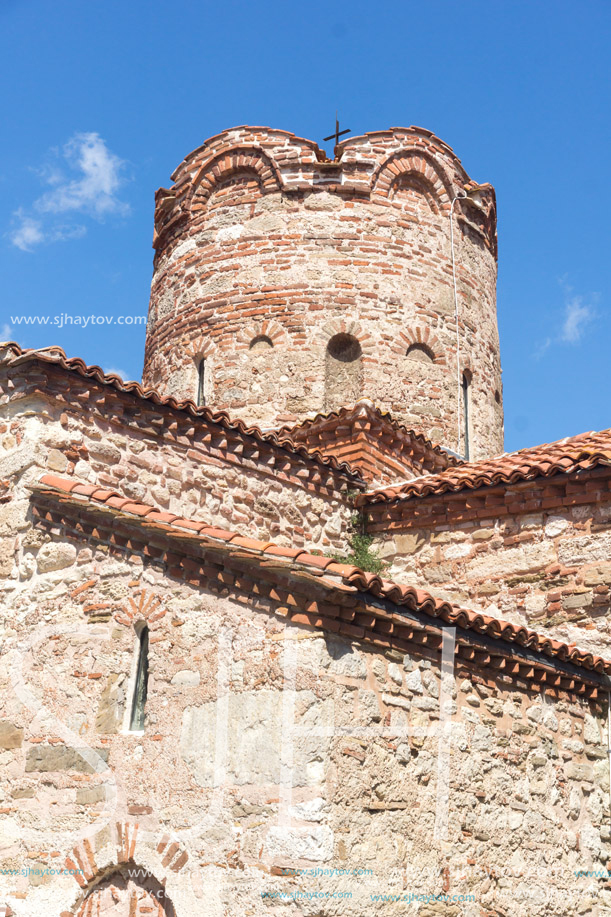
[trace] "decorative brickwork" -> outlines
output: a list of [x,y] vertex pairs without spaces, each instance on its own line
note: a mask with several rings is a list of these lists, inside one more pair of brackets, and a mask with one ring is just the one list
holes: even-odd
[[[608,912],[611,841],[607,730],[611,659],[611,430],[488,458],[502,443],[502,407],[495,311],[496,235],[494,191],[471,182],[447,144],[421,128],[394,129],[345,140],[332,163],[314,144],[283,131],[243,127],[214,136],[185,160],[156,199],[156,253],[144,387],[67,356],[57,347],[26,351],[14,343],[0,345],[0,584],[3,617],[0,677],[0,913],[12,917],[171,917],[286,914],[325,917],[387,917],[391,910],[429,917],[580,917]],[[454,455],[459,412],[469,415],[473,462]],[[460,361],[457,352],[449,228],[456,240]],[[465,377],[468,411],[463,413],[456,386]]]
[[401,357],[408,355],[411,348],[421,347],[429,353],[432,362],[442,365],[446,364],[446,359],[442,344],[437,336],[427,327],[416,326],[412,328],[407,328],[400,332],[399,339],[393,348],[394,352]]
[[293,442],[302,443],[312,450],[327,455],[331,455],[359,470],[364,479],[373,487],[383,482],[391,483],[436,472],[459,464],[459,460],[428,441],[425,437],[397,423],[390,414],[382,412],[367,400],[361,400],[356,405],[326,414],[319,414],[296,425],[282,428],[280,433],[286,432]]
[[[176,171],[173,188],[159,193],[156,215],[156,257],[148,323],[144,383],[179,398],[194,398],[198,385],[197,358],[206,357],[206,403],[265,425],[296,421],[315,411],[333,410],[366,396],[433,440],[456,450],[458,416],[462,418],[456,371],[457,344],[450,242],[450,213],[453,199],[461,365],[472,369],[470,438],[473,457],[482,457],[502,449],[502,413],[499,351],[495,309],[496,255],[495,199],[492,187],[474,185],[448,146],[421,128],[397,129],[347,139],[339,147],[338,159],[332,162],[313,144],[281,131],[245,127],[223,132],[192,153]],[[363,352],[357,365],[329,366],[328,346],[336,334],[353,334]],[[416,360],[407,353],[411,343],[432,358]]]
[[[532,917],[532,882],[548,877],[547,916],[586,914],[593,881],[578,870],[603,869],[608,857],[608,765],[604,735],[609,662],[523,628],[463,609],[326,558],[249,539],[181,518],[165,521],[162,513],[49,475],[31,498],[30,526],[9,513],[10,537],[35,564],[27,589],[28,615],[18,630],[6,628],[5,652],[26,654],[45,618],[62,619],[61,631],[39,645],[26,677],[59,719],[81,723],[80,741],[102,745],[109,768],[95,774],[79,770],[48,722],[13,704],[8,671],[0,670],[1,715],[7,794],[0,821],[13,846],[7,864],[60,862],[83,873],[40,882],[2,875],[5,895],[18,917],[115,917],[186,917],[238,901],[255,917],[265,917],[273,897],[351,892],[347,914],[387,915],[389,890],[475,896],[463,913],[477,917],[483,898],[490,913]],[[163,596],[179,616],[150,650],[153,672],[144,734],[95,733],[91,713],[108,704],[108,688],[131,654],[130,628],[91,626],[80,600],[140,599],[135,574],[148,585],[143,609],[151,596]],[[456,628],[455,664],[448,735],[448,836],[440,843],[433,835],[439,811],[441,678],[440,651],[446,627]],[[69,841],[100,816],[106,788],[116,781],[122,791],[119,811],[95,835]],[[10,622],[17,620],[25,597],[19,582],[12,581],[4,600]],[[95,658],[96,676],[75,686],[71,669],[86,670]],[[322,917],[336,915],[335,900],[322,897],[315,903]],[[54,822],[43,825],[40,800],[48,804]],[[126,701],[118,694],[112,700],[119,719]],[[73,602],[57,586],[72,584]],[[511,859],[527,850],[530,863]],[[50,551],[60,565],[49,571]],[[501,883],[492,880],[511,864]]]

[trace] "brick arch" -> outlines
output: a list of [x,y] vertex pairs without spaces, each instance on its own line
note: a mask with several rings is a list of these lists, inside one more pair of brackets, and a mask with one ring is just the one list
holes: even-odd
[[[98,912],[92,906],[96,890],[102,888],[104,882],[116,876],[125,876],[132,869],[134,875],[148,872],[154,891],[154,902],[162,901],[163,906],[151,912],[145,909],[142,913],[142,917],[175,917],[175,912],[169,899],[164,900],[158,893],[165,889],[167,869],[176,874],[184,868],[190,857],[182,844],[172,839],[165,833],[145,840],[139,834],[139,823],[124,821],[109,824],[108,828],[104,827],[92,837],[84,839],[69,851],[64,862],[64,868],[69,871],[79,888],[80,892],[71,910],[62,912],[60,917],[97,917]],[[146,869],[138,867],[138,863],[147,864]],[[154,873],[149,866],[152,859]],[[162,878],[157,879],[155,872]],[[137,910],[137,917],[141,916]]]
[[446,365],[446,360],[444,350],[440,341],[436,334],[427,327],[415,326],[404,330],[399,333],[399,338],[393,346],[393,352],[399,355],[405,355],[408,349],[414,345],[420,345],[432,352],[434,358],[432,362],[438,365]]
[[471,359],[468,355],[465,359],[461,359],[461,363],[460,368],[461,378],[464,373],[468,374],[470,383],[472,383],[474,379],[475,375]]
[[278,322],[274,320],[264,320],[259,322],[250,323],[242,327],[236,337],[236,349],[248,349],[254,338],[264,336],[270,339],[274,347],[287,343],[288,339],[286,329]]
[[385,161],[374,174],[372,181],[372,194],[391,201],[394,188],[401,179],[413,175],[430,187],[440,209],[449,212],[453,195],[452,185],[446,174],[434,158],[422,151],[404,150],[394,154]]
[[435,214],[441,213],[441,204],[436,190],[432,183],[418,172],[404,172],[394,180],[389,191],[389,199],[392,203],[403,207],[409,199],[405,197],[405,192],[411,192],[410,198],[414,194],[420,199],[424,200],[431,211]]
[[149,590],[142,588],[135,590],[134,597],[129,598],[127,602],[121,605],[114,614],[114,618],[118,623],[128,627],[135,625],[140,621],[145,621],[151,632],[157,627],[167,611],[159,597]]
[[321,327],[316,330],[314,337],[315,343],[322,347],[326,348],[330,340],[338,334],[344,334],[352,336],[357,339],[360,345],[363,356],[370,357],[374,351],[374,344],[371,337],[357,320],[346,318],[338,319],[329,320]]
[[197,364],[202,358],[209,359],[216,350],[216,343],[208,337],[201,335],[188,344],[184,349],[184,354],[193,362]]
[[193,180],[186,205],[189,210],[195,197],[200,201],[206,202],[214,189],[235,174],[248,173],[256,175],[263,191],[274,191],[281,190],[282,184],[279,172],[274,162],[258,148],[237,147],[219,154],[204,164]]

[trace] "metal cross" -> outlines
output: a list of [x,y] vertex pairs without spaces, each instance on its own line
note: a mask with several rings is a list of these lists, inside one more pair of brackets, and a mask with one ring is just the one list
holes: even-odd
[[335,133],[324,138],[324,142],[335,138],[335,145],[337,146],[339,142],[339,137],[345,134],[350,132],[350,129],[346,129],[341,131],[339,129],[339,123],[336,110],[336,120]]

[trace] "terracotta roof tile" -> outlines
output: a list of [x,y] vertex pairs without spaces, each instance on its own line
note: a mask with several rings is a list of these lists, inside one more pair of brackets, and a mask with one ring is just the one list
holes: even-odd
[[97,500],[104,501],[113,494],[113,491],[103,488],[97,488],[91,495]]
[[229,542],[235,538],[236,533],[225,530],[212,526],[206,526],[201,530],[201,534],[219,540]]
[[113,493],[110,497],[106,498],[106,500],[100,501],[113,508],[118,509],[122,509],[126,505],[130,504],[131,501],[124,497],[120,497],[117,493]]
[[[78,486],[78,481],[71,479],[66,479],[55,475],[47,474],[44,476],[46,485],[57,489],[66,493],[70,493],[74,487]],[[115,492],[108,492],[109,497]]]
[[426,475],[409,481],[400,486],[383,488],[357,496],[355,502],[359,505],[421,497],[503,484],[508,484],[561,474],[568,474],[602,465],[611,465],[611,429],[598,432],[591,432],[511,453],[506,453],[482,461],[465,463],[436,474]]
[[353,565],[340,563],[334,561],[327,567],[325,572],[338,575],[344,578],[347,578],[356,574],[360,574],[364,576],[368,575]]
[[[153,507],[147,506],[137,502],[131,501],[121,507],[122,511],[141,516],[146,516],[154,511]],[[82,493],[78,488],[73,492]],[[87,494],[88,497],[91,494]]]
[[76,373],[84,378],[90,378],[102,384],[110,386],[120,392],[127,392],[154,404],[185,412],[206,422],[210,422],[276,447],[294,455],[312,460],[337,473],[350,477],[357,486],[363,483],[358,471],[345,462],[339,462],[333,455],[323,455],[320,451],[307,449],[304,445],[293,441],[288,434],[275,431],[262,431],[258,426],[249,426],[239,419],[232,420],[225,411],[216,412],[205,406],[198,406],[191,400],[178,400],[172,397],[162,396],[157,390],[144,388],[136,381],[124,381],[114,373],[106,374],[98,365],[88,365],[80,358],[68,358],[62,348],[54,346],[37,349],[22,348],[15,342],[1,342],[0,351],[4,351],[2,362],[10,366],[15,366],[31,361],[38,361],[59,366],[67,371]]
[[265,551],[266,555],[295,559],[301,552],[300,550],[288,548],[278,545],[274,545]]
[[343,407],[335,411],[313,415],[298,423],[282,426],[278,431],[278,437],[286,436],[294,442],[302,443],[313,451],[319,451],[326,455],[334,455],[350,463],[361,472],[362,476],[371,483],[385,479],[402,479],[412,470],[417,475],[424,473],[437,473],[447,468],[464,463],[462,459],[429,440],[422,434],[401,424],[387,411],[381,409],[368,399],[361,399],[353,405]]
[[236,535],[232,542],[232,545],[237,545],[243,548],[262,553],[267,543],[247,537]]
[[315,555],[311,554],[306,551],[300,551],[294,559],[311,567],[317,567],[324,570],[330,566],[333,562],[332,558],[327,557],[320,555]]
[[[176,514],[170,513],[163,511],[153,510],[147,517],[147,522],[158,522],[162,523],[171,522],[179,518]],[[93,495],[94,499],[107,499],[107,497],[99,497],[97,493]]]
[[[320,577],[321,557],[305,552],[247,538],[225,530],[177,517],[170,521],[156,523],[156,527],[168,533],[180,534],[182,526],[189,523],[202,529],[196,537],[207,543],[211,538],[216,542],[239,546],[244,553],[251,553],[254,561],[264,563],[266,559],[273,559],[288,572],[310,571],[332,590],[350,588],[363,594],[386,598],[397,606],[404,606],[449,624],[486,635],[505,644],[514,644],[530,648],[543,655],[572,663],[576,666],[611,676],[611,663],[598,656],[579,650],[576,646],[563,644],[528,629],[481,613],[458,607],[439,599],[420,589],[389,581],[351,565],[330,561],[325,568],[324,575]],[[156,516],[163,515],[157,508],[125,499],[115,492],[104,499],[97,499],[95,493],[85,498],[92,505],[112,507],[123,515],[131,515],[135,524],[147,525],[147,512]],[[45,473],[34,490],[49,495],[57,494],[65,502],[70,502],[69,492],[78,489],[75,482]],[[77,505],[82,505],[83,497],[75,493],[74,500]],[[341,583],[328,578],[327,573],[341,578]],[[364,628],[357,628],[347,631],[355,636]]]
[[[188,520],[177,516],[171,523],[174,526],[199,532],[205,527],[205,523]],[[129,508],[124,507],[124,511],[130,512]]]

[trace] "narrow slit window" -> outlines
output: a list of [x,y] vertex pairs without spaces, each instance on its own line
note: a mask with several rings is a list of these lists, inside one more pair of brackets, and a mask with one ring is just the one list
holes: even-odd
[[198,368],[197,406],[205,406],[205,359],[201,359]]
[[464,454],[466,459],[470,460],[470,437],[469,433],[470,417],[470,380],[468,375],[464,372],[462,379],[463,411],[464,435]]
[[138,661],[134,688],[130,721],[130,731],[143,731],[145,722],[145,707],[147,698],[148,676],[148,652],[149,634],[148,627],[144,626],[141,631],[139,637],[139,642]]

